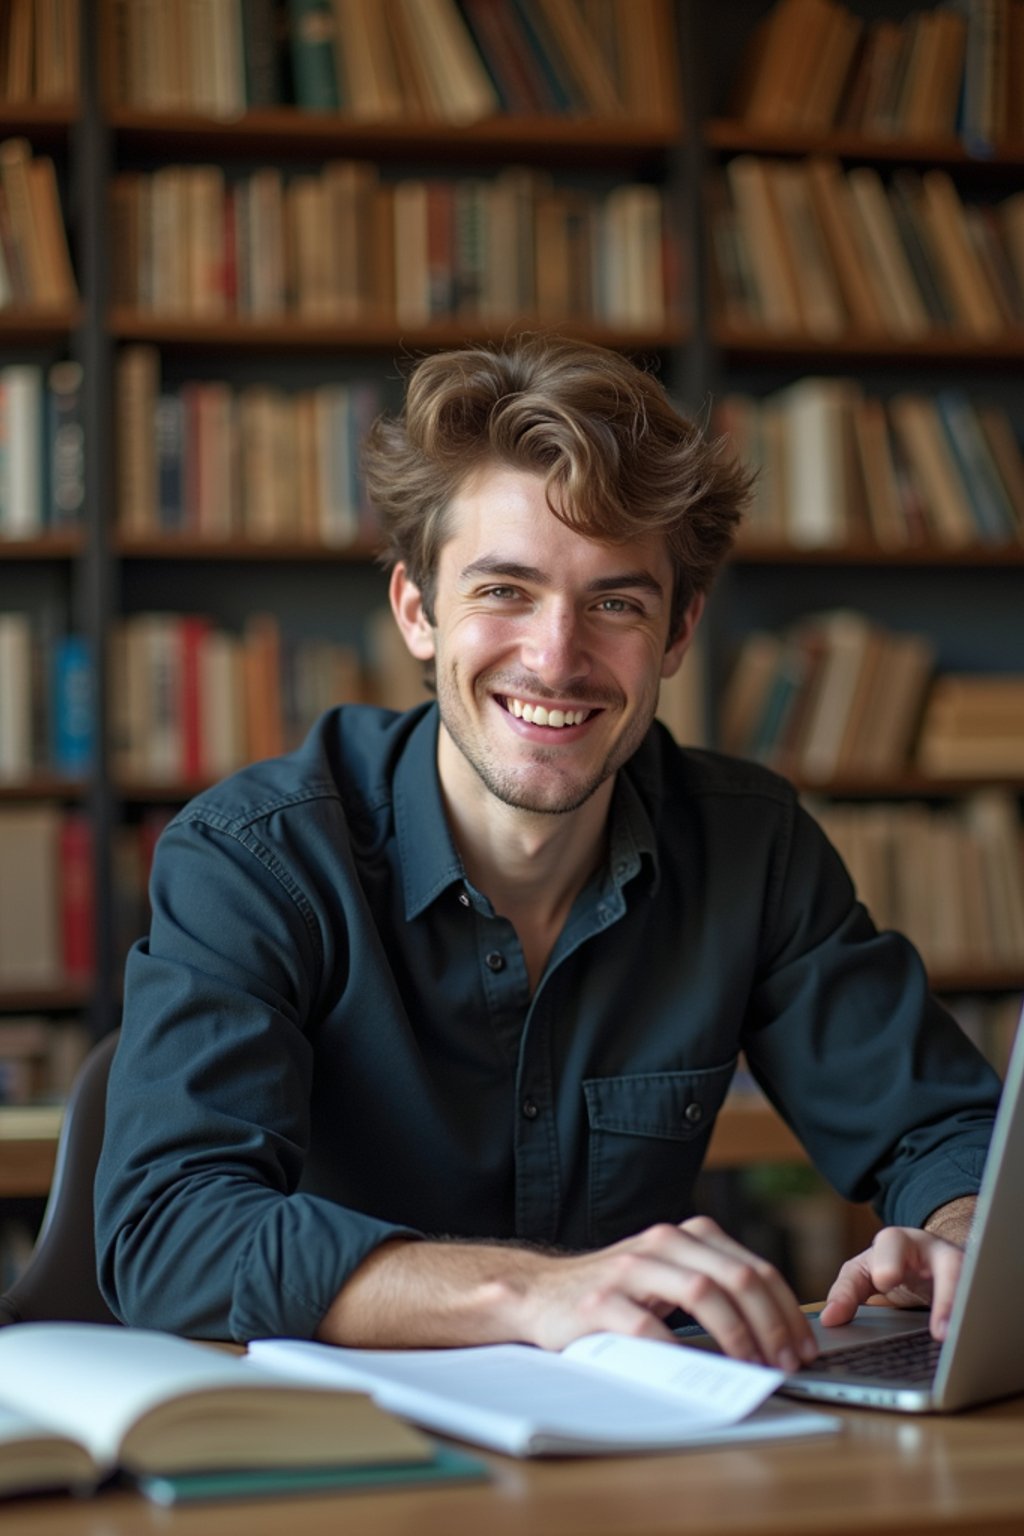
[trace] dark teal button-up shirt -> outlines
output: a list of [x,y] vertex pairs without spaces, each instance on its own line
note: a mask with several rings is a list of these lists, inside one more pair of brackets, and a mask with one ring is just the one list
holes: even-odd
[[944,1201],[978,1188],[999,1082],[928,992],[921,960],[901,936],[876,933],[835,853],[785,782],[754,765],[678,748],[658,725],[616,780],[606,861],[577,899],[533,996],[516,931],[467,880],[447,826],[436,771],[437,710],[432,704],[403,715],[354,706],[328,712],[296,754],[252,766],[192,801],[161,837],[152,873],[152,930],[128,959],[123,1034],[111,1078],[106,1140],[97,1182],[97,1240],[102,1288],[126,1322],[209,1336],[310,1335],[347,1276],[380,1241],[399,1233],[534,1241],[577,1249],[606,1244],[656,1221],[692,1215],[692,1187],[740,1052],[832,1184],[849,1198],[873,1200],[886,1221],[918,1225]]

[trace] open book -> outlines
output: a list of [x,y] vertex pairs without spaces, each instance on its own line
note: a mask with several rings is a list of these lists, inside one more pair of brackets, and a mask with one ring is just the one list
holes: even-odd
[[0,1494],[70,1485],[93,1486],[117,1469],[136,1475],[272,1467],[288,1468],[431,1461],[434,1448],[416,1430],[392,1417],[360,1390],[338,1390],[338,1383],[311,1387],[259,1369],[237,1355],[161,1333],[94,1324],[26,1323],[0,1328]]
[[839,1429],[839,1421],[817,1412],[797,1411],[770,1398],[783,1379],[783,1372],[743,1363],[680,1345],[602,1333],[578,1339],[559,1354],[517,1344],[439,1350],[365,1351],[295,1340],[259,1340],[249,1344],[248,1355],[254,1364],[292,1379],[368,1390],[380,1405],[425,1427],[517,1456],[591,1454],[664,1449],[779,1436],[815,1434]]

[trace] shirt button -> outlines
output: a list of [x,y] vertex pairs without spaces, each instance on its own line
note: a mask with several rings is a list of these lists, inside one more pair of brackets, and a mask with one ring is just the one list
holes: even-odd
[[491,971],[497,973],[504,969],[505,965],[505,960],[502,954],[497,951],[492,951],[487,954],[485,958],[485,962]]
[[458,902],[465,907],[469,907],[470,903],[469,897],[464,891],[458,894]]
[[693,1101],[687,1105],[684,1111],[685,1119],[691,1124],[695,1125],[699,1123],[703,1116],[702,1106],[699,1102]]
[[540,1113],[539,1108],[535,1101],[528,1099],[523,1103],[522,1110],[523,1117],[531,1121],[536,1119]]

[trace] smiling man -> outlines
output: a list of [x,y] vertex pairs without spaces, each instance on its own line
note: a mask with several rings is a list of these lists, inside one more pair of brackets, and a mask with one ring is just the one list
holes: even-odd
[[747,479],[632,363],[594,347],[535,338],[429,357],[411,375],[404,414],[375,424],[365,462],[391,565],[391,604],[407,645],[432,676],[437,702],[402,715],[351,706],[328,712],[296,754],[249,768],[191,802],[166,831],[154,860],[152,933],[132,951],[97,1191],[98,1250],[103,1291],[125,1321],[215,1337],[291,1334],[362,1345],[409,1346],[524,1340],[554,1348],[597,1328],[661,1337],[677,1308],[697,1317],[733,1355],[792,1367],[815,1348],[796,1302],[778,1273],[694,1209],[693,1184],[740,1051],[826,1175],[849,1198],[872,1200],[888,1225],[837,1277],[825,1321],[843,1321],[869,1295],[931,1304],[933,1332],[944,1330],[999,1091],[995,1077],[928,992],[921,961],[904,938],[875,930],[836,855],[786,783],[758,767],[679,747],[654,720],[660,682],[681,666],[743,507]]

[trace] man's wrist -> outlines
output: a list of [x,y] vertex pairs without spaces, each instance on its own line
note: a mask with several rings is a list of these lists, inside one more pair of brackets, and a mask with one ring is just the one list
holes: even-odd
[[976,1195],[966,1195],[948,1202],[933,1211],[923,1224],[925,1231],[961,1246],[965,1245],[970,1232],[976,1205]]

